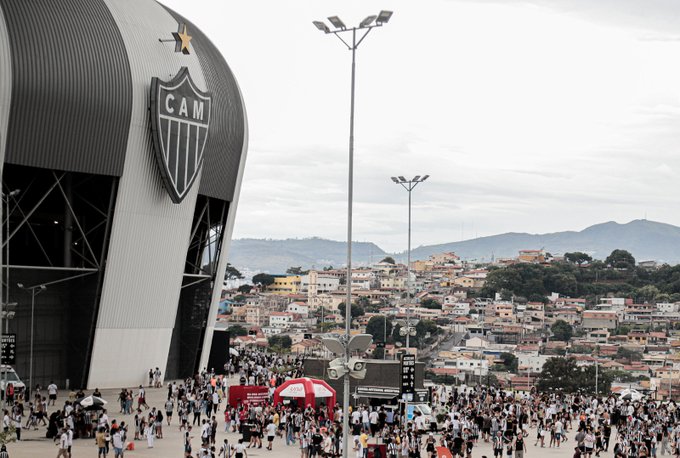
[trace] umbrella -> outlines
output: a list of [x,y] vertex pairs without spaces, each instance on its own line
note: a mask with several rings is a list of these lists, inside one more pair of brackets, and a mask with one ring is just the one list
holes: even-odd
[[77,400],[76,402],[88,410],[102,410],[104,405],[108,402],[99,397],[93,396],[88,396]]
[[637,390],[633,389],[624,389],[620,394],[620,399],[624,400],[637,401],[641,400],[643,396]]
[[229,349],[229,353],[234,356],[239,356],[239,354],[238,350],[235,349],[230,347]]

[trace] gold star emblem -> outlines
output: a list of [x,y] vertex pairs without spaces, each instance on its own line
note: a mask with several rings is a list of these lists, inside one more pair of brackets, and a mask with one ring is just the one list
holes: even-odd
[[181,32],[179,31],[172,34],[175,39],[176,43],[176,47],[175,52],[181,52],[184,54],[190,54],[189,43],[192,38],[187,32],[187,28],[186,24],[182,24],[180,27]]

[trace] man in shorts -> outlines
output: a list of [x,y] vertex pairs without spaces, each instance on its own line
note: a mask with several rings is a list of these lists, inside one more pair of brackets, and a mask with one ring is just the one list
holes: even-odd
[[58,391],[57,385],[52,381],[51,380],[50,384],[47,389],[48,391],[49,398],[48,405],[50,405],[54,406],[56,402]]

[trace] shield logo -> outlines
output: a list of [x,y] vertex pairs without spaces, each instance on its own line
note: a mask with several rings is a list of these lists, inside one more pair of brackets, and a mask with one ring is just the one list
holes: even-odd
[[180,203],[188,193],[202,166],[204,149],[209,131],[212,98],[210,93],[200,91],[193,82],[186,67],[182,67],[178,74],[170,81],[166,82],[154,77],[151,83],[150,107],[153,144],[157,161],[165,187],[174,203]]

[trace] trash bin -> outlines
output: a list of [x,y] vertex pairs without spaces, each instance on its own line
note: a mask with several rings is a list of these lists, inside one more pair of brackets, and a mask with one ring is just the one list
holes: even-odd
[[[370,444],[369,443],[368,448],[367,458],[385,458],[387,457],[386,452],[386,445],[384,444]],[[378,453],[376,453],[376,448],[378,451]]]

